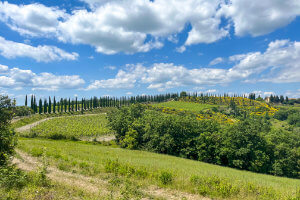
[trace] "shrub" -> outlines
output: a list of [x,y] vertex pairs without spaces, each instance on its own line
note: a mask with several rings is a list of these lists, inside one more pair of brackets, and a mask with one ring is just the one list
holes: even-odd
[[159,179],[160,184],[164,185],[168,185],[172,184],[174,177],[173,179],[173,174],[170,172],[166,171],[162,171],[162,173],[161,171],[158,177],[158,181]]
[[11,100],[6,96],[1,96],[0,94],[0,166],[6,165],[8,162],[10,157],[14,152],[14,148],[16,144],[15,132],[10,129],[10,120],[12,119],[11,104]]
[[5,167],[0,167],[0,187],[3,187],[9,190],[10,189],[14,188],[18,189],[22,189],[26,184],[28,182],[28,178],[21,170],[17,169],[13,166],[3,166]]

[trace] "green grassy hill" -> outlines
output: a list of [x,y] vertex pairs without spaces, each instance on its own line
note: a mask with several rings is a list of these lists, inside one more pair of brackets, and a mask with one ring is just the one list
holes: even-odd
[[[296,191],[300,184],[300,180],[272,176],[237,170],[225,167],[208,164],[201,162],[170,156],[140,151],[129,150],[118,148],[99,145],[87,144],[80,142],[47,140],[37,139],[20,139],[18,148],[34,156],[41,156],[44,148],[46,149],[45,155],[50,159],[50,163],[63,170],[94,176],[112,171],[121,176],[129,177],[145,185],[158,185],[187,192],[200,194],[204,196],[231,199],[288,199],[289,197],[296,196]],[[172,178],[167,184],[162,184],[159,177],[163,172],[168,172]],[[107,171],[107,166],[111,161],[113,170]]]

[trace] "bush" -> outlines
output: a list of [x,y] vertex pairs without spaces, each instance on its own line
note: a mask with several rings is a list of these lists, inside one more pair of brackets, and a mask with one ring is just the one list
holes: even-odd
[[172,184],[173,180],[173,174],[170,172],[166,171],[162,171],[158,177],[158,179],[160,183],[160,184],[164,185],[168,185]]
[[289,115],[287,120],[290,125],[294,125],[298,127],[300,127],[300,112],[296,112],[298,113],[294,113],[290,115]]
[[14,131],[10,129],[10,120],[12,119],[11,104],[11,100],[6,96],[1,96],[0,94],[0,166],[6,165],[8,162],[10,157],[14,152],[14,148],[16,144],[16,140]]
[[17,169],[13,166],[3,166],[5,167],[0,167],[0,187],[2,187],[8,190],[13,188],[18,189],[22,189],[26,184],[28,180],[28,178],[21,170]]

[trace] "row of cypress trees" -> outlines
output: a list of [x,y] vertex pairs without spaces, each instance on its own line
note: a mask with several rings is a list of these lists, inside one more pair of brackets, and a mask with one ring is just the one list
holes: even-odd
[[[66,99],[61,98],[58,102],[54,95],[53,100],[49,96],[48,100],[46,99],[42,100],[42,99],[37,100],[35,95],[31,95],[30,108],[36,113],[42,114],[43,113],[71,112],[74,112],[84,110],[90,110],[95,108],[104,107],[116,107],[127,106],[134,103],[157,102],[162,102],[168,99],[180,97],[178,93],[169,93],[162,95],[163,94],[157,95],[142,95],[127,97],[110,97],[108,96],[99,98],[95,97],[88,99],[83,98],[79,101],[77,97],[75,99],[65,98]],[[29,106],[28,103],[28,98],[26,94],[25,101],[25,106]]]
[[[217,97],[221,98],[228,97],[242,97],[247,98],[246,95],[232,94],[230,95],[225,93],[223,94],[205,93],[207,94],[199,93],[188,93],[184,91],[180,93],[170,93],[155,95],[142,95],[127,97],[128,96],[120,97],[111,97],[107,96],[98,98],[99,97],[95,97],[88,99],[83,98],[79,101],[77,97],[74,99],[66,98],[64,99],[62,98],[57,102],[54,96],[52,101],[51,97],[43,100],[41,99],[37,102],[35,95],[31,95],[30,108],[36,113],[46,113],[69,112],[74,112],[84,110],[90,110],[95,108],[104,107],[116,107],[127,106],[131,104],[137,103],[156,102],[161,102],[165,101],[169,99],[177,99],[180,97],[198,97],[205,102],[211,97]],[[248,98],[252,100],[256,100],[255,94],[249,94]],[[283,97],[276,97],[271,95],[271,99],[278,99],[282,101]],[[27,106],[28,101],[26,94],[25,102],[25,106]],[[286,96],[286,100],[288,99]]]

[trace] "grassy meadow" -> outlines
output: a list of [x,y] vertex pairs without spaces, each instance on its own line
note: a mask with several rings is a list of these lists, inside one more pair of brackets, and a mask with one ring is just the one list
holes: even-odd
[[[133,150],[128,150],[109,146],[97,145],[82,142],[66,141],[59,141],[40,139],[20,139],[18,147],[19,149],[32,155],[38,157],[42,155],[45,148],[45,154],[50,161],[51,165],[56,165],[59,169],[84,174],[90,176],[100,176],[108,172],[115,172],[122,176],[127,176],[138,180],[143,185],[158,185],[193,193],[197,193],[206,196],[220,198],[238,199],[242,198],[247,199],[286,199],[296,195],[296,191],[300,184],[300,180],[294,179],[284,178],[260,174],[223,167],[171,156]],[[211,187],[219,187],[225,189],[220,191],[203,188],[197,182],[198,178],[200,181],[211,180]],[[172,177],[167,184],[163,184],[158,177],[165,172]],[[107,170],[107,164],[115,168]]]
[[201,104],[192,102],[176,101],[167,101],[169,102],[165,102],[153,104],[153,106],[163,107],[167,107],[180,110],[180,109],[183,110],[191,111],[195,112],[199,112],[207,109],[211,109],[219,106],[208,104]]

